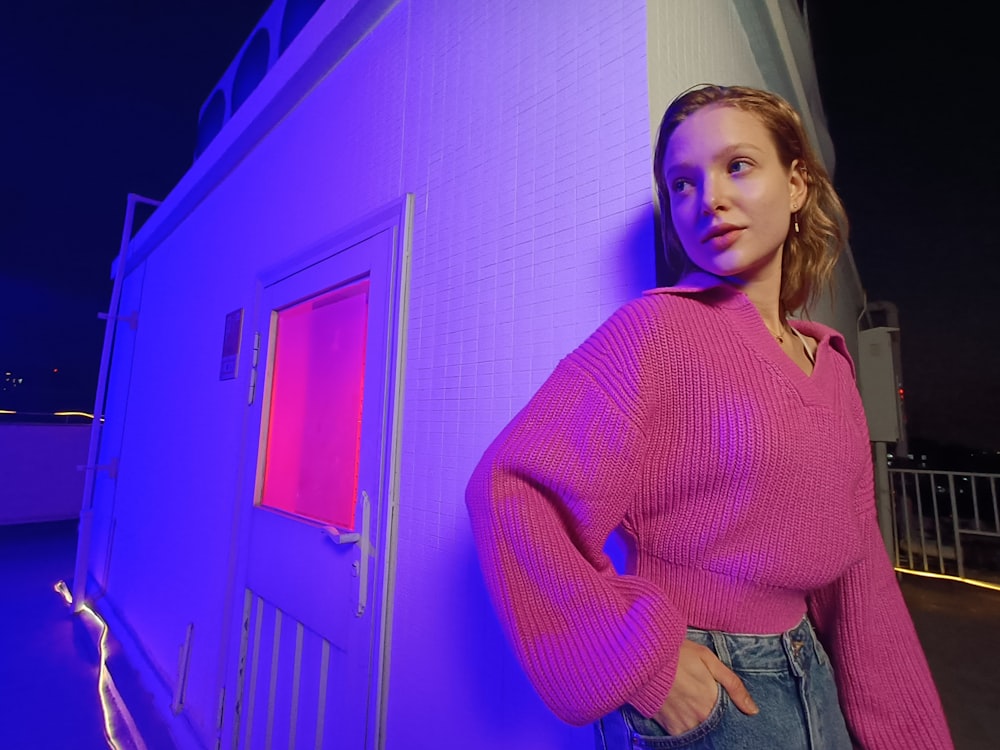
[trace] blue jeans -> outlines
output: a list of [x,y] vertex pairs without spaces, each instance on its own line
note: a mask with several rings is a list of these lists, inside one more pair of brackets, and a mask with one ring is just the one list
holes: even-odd
[[601,719],[595,726],[598,750],[665,750],[676,748],[691,750],[851,750],[852,745],[840,707],[834,678],[829,659],[808,620],[804,619],[797,627],[778,635],[740,635],[689,628],[687,638],[710,649],[741,678],[760,709],[757,715],[749,716],[739,711],[720,686],[716,704],[708,718],[696,728],[672,737],[655,721],[645,717],[629,705]]

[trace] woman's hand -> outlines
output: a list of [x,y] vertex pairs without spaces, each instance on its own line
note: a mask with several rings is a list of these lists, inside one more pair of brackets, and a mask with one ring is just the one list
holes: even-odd
[[739,677],[721,662],[709,648],[685,639],[681,646],[676,676],[666,700],[654,718],[672,737],[692,730],[707,719],[716,703],[719,684],[728,693],[734,705],[746,714],[755,715],[759,710]]

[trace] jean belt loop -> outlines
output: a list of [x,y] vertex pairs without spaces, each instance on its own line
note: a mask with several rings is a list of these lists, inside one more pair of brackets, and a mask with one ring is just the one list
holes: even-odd
[[811,621],[807,614],[804,618],[805,624],[812,642],[813,648],[819,663],[825,665],[827,661],[825,650]]
[[711,630],[709,633],[716,655],[721,662],[731,669],[732,667],[732,661],[725,635],[721,631]]

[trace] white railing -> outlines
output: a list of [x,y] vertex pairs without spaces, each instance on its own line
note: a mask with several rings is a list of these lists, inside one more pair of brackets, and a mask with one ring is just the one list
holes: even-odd
[[892,531],[895,563],[898,568],[930,573],[1000,582],[1000,504],[998,498],[1000,475],[980,473],[891,468],[889,472],[892,508]]

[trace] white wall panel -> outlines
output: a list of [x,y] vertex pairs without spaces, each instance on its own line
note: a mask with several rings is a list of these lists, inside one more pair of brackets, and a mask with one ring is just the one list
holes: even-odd
[[79,469],[87,462],[91,426],[82,424],[0,424],[0,474],[2,485],[0,492],[0,525],[70,520],[79,518],[84,490],[84,472]]

